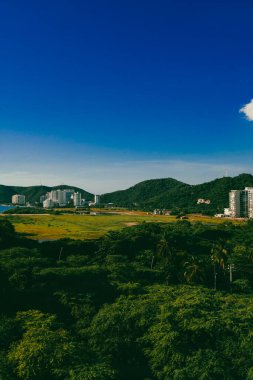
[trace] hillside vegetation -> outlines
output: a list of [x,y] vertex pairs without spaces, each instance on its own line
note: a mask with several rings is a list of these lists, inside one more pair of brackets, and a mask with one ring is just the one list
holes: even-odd
[[105,194],[101,197],[101,201],[105,203],[112,202],[122,206],[127,205],[132,205],[136,203],[141,205],[145,204],[155,197],[159,194],[168,193],[176,189],[176,191],[180,188],[188,187],[189,185],[171,178],[165,178],[161,179],[157,179],[147,180],[139,183],[133,186],[126,190],[115,191],[115,192]]
[[[152,209],[156,208],[169,209],[183,209],[189,212],[207,212],[211,213],[222,212],[224,207],[228,207],[229,199],[229,191],[233,189],[243,189],[247,186],[253,186],[253,176],[250,174],[242,174],[235,177],[224,177],[205,183],[197,185],[189,185],[170,178],[166,179],[161,179],[146,181],[140,183],[126,190],[114,192],[109,194],[105,194],[102,198],[102,202],[111,202],[119,206],[125,206],[132,207],[136,205],[144,209]],[[210,205],[201,204],[197,205],[198,198],[210,199],[211,203]]]

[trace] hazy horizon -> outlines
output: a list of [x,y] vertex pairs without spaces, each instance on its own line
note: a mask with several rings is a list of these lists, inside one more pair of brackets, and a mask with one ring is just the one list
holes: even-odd
[[[119,190],[125,190],[130,187],[135,185],[140,182],[147,180],[155,179],[168,178],[172,178],[190,185],[195,185],[200,184],[214,180],[218,178],[227,177],[233,177],[237,175],[245,173],[252,174],[249,170],[247,171],[240,171],[240,168],[237,168],[237,172],[233,167],[233,173],[227,168],[220,167],[221,171],[224,169],[224,172],[217,176],[211,176],[212,172],[220,169],[214,165],[210,165],[210,166],[202,164],[198,164],[198,171],[202,171],[201,172],[204,178],[204,173],[207,169],[208,173],[202,182],[192,180],[192,175],[189,181],[185,181],[182,177],[170,176],[156,176],[151,178],[147,177],[144,177],[140,180],[132,181],[132,178],[127,177],[125,180],[126,186],[124,187],[117,187],[117,183],[112,183],[110,180],[107,185],[105,181],[104,186],[103,186],[98,183],[96,188],[91,188],[88,181],[86,182],[86,186],[81,185],[86,181],[80,180],[80,185],[77,180],[73,180],[72,182],[64,181],[51,180],[51,182],[44,182],[40,180],[37,182],[26,182],[26,180],[14,183],[8,182],[8,178],[6,174],[7,181],[0,183],[1,185],[10,186],[46,186],[51,187],[63,185],[66,185],[78,187],[93,194],[103,194]],[[183,169],[187,169],[187,165],[190,165],[191,168],[193,164],[178,162],[177,165],[174,163],[175,167],[175,171],[179,172],[179,171]],[[23,175],[26,179],[29,174],[20,172],[22,173],[16,173],[16,179]],[[123,171],[118,167],[118,173]],[[105,191],[96,191],[104,188]],[[152,164],[158,166],[157,162]],[[150,162],[147,168],[150,169]],[[96,181],[94,177],[93,179],[94,183]],[[128,170],[127,169],[127,173],[130,174]],[[144,163],[138,163],[142,165]],[[122,172],[122,177],[124,174]],[[3,177],[1,175],[1,180]],[[105,190],[108,188],[110,190]],[[181,169],[179,169],[181,165]],[[121,178],[119,182],[122,180]]]

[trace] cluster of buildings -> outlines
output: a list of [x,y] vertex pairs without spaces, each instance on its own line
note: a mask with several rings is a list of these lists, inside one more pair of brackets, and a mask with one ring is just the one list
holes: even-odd
[[44,209],[45,208],[62,207],[68,206],[67,205],[72,203],[72,200],[75,207],[79,207],[81,206],[83,201],[81,197],[81,193],[75,192],[74,189],[55,189],[45,194],[40,197],[40,203],[43,204]]
[[200,198],[197,200],[197,204],[211,204],[211,200],[210,199],[206,199]]
[[[43,205],[44,208],[64,207],[70,205],[74,205],[74,207],[80,207],[88,205],[91,206],[95,206],[100,204],[100,195],[94,195],[94,201],[87,201],[83,199],[81,193],[77,192],[73,189],[56,189],[49,192],[44,195],[40,196],[39,203]],[[16,194],[12,196],[12,205],[26,206],[26,199],[25,195]]]
[[[72,204],[75,207],[80,207],[88,205],[91,206],[96,206],[100,204],[100,196],[95,194],[94,201],[87,201],[83,199],[81,193],[77,192],[73,189],[55,189],[51,191],[40,197],[40,203],[45,208],[64,207]],[[229,194],[229,208],[224,208],[224,214],[215,214],[216,217],[250,218],[253,218],[253,187],[245,187],[245,190],[231,190]],[[12,196],[12,204],[16,205],[23,206],[27,205],[25,195],[20,194],[16,194]],[[160,215],[169,215],[170,211],[165,210],[155,209],[153,214]],[[212,202],[208,199],[201,199],[203,198],[197,200],[197,204],[209,204]]]
[[53,190],[40,197],[40,203],[44,205],[42,206],[45,208],[52,208],[57,206],[62,207],[66,206],[69,204],[71,204],[74,199],[74,193],[75,195],[75,206],[81,206],[82,201],[81,197],[81,193],[75,193],[75,189],[66,189],[62,190],[60,189],[56,189],[58,190]]
[[94,200],[93,202],[83,199],[81,193],[77,191],[76,193],[74,189],[57,189],[49,192],[47,194],[40,197],[40,203],[42,203],[44,208],[63,207],[67,206],[68,205],[74,205],[74,207],[80,207],[88,205],[91,206],[95,206],[99,204],[100,202],[100,198],[99,194],[94,196]]
[[153,214],[154,215],[167,215],[167,216],[171,214],[171,211],[170,211],[163,209],[154,209]]

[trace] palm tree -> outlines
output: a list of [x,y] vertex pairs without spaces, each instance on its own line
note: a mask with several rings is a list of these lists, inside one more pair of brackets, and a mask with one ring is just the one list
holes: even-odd
[[211,259],[213,263],[214,281],[214,287],[215,291],[217,287],[217,266],[222,269],[224,276],[225,274],[225,268],[229,257],[231,253],[231,250],[228,244],[222,241],[218,241],[220,242],[214,243],[212,248],[211,251]]
[[203,260],[200,259],[194,256],[191,256],[189,260],[184,264],[185,268],[184,276],[187,282],[190,283],[198,282],[202,282],[204,278],[204,265]]
[[157,254],[165,263],[165,265],[167,265],[172,262],[173,254],[172,249],[166,236],[165,236],[158,242],[157,249]]
[[230,251],[228,247],[223,242],[219,242],[214,244],[211,250],[211,258],[213,262],[213,263],[217,264],[224,270],[226,262],[227,262]]
[[177,258],[177,255],[174,249],[171,245],[168,238],[165,234],[158,243],[157,246],[156,255],[157,253],[157,258],[160,259],[161,265],[164,272],[166,276],[165,278],[166,280],[167,285],[168,284],[172,281],[173,282],[177,282],[178,280],[178,274],[176,262]]
[[162,239],[158,242],[156,252],[154,252],[151,258],[151,262],[150,265],[151,269],[153,269],[155,261],[156,256],[164,261],[166,265],[167,265],[171,258],[172,253],[170,248],[169,243],[165,236],[165,234]]

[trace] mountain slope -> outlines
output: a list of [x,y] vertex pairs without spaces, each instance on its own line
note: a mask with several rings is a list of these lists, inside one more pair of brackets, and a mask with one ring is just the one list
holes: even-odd
[[[189,209],[190,212],[196,212],[206,210],[211,210],[215,212],[223,212],[224,207],[229,207],[229,192],[233,189],[243,189],[247,186],[253,186],[253,176],[249,174],[242,174],[235,177],[224,177],[205,183],[186,187],[179,189],[176,191],[173,190],[161,195],[154,197],[147,202],[146,206],[151,208],[158,204],[160,208],[172,208],[176,207]],[[210,199],[211,203],[210,205],[197,205],[198,198]]]
[[[142,182],[126,190],[105,194],[102,198],[102,202],[111,202],[121,206],[131,206],[136,202],[140,208],[149,210],[154,208],[175,209],[185,209],[191,212],[198,212],[209,211],[213,213],[222,212],[224,207],[228,207],[229,201],[229,191],[233,189],[243,189],[247,186],[253,186],[253,176],[250,174],[242,174],[235,177],[225,177],[216,179],[212,181],[197,185],[188,185],[170,178],[166,179],[152,180]],[[210,205],[197,204],[198,198],[210,199],[211,203]]]
[[158,195],[172,190],[173,189],[190,186],[189,185],[171,178],[164,178],[162,179],[146,180],[135,185],[126,190],[115,191],[115,192],[105,194],[101,196],[101,203],[113,203],[117,204],[121,206],[130,206],[134,204],[143,205],[150,201],[154,197]]

